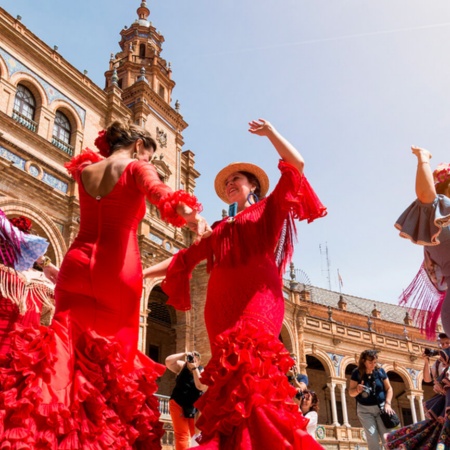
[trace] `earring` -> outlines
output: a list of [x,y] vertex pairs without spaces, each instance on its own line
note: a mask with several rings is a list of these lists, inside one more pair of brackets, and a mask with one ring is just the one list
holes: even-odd
[[[255,191],[251,191],[249,195],[247,196],[247,200],[250,205],[257,203],[259,200],[258,196],[253,192]],[[253,200],[253,204],[252,202]]]
[[132,159],[136,159],[137,161],[138,157],[137,159],[137,154],[135,151],[132,155]]

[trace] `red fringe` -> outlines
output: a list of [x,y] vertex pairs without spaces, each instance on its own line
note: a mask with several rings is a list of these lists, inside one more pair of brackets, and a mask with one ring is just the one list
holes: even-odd
[[158,203],[157,206],[161,213],[161,216],[163,220],[177,227],[183,227],[187,221],[176,212],[176,208],[182,203],[198,212],[202,212],[202,205],[198,201],[196,197],[183,190],[178,190],[170,193],[161,198]]
[[300,220],[307,220],[308,224],[317,219],[327,215],[327,209],[322,203],[304,175],[300,174],[296,168],[290,164],[284,161],[280,161],[278,166],[282,174],[290,171],[290,176],[294,184],[294,188],[288,191],[286,195],[286,199],[292,210],[294,219]]
[[75,175],[83,164],[87,162],[94,163],[100,161],[104,159],[99,153],[93,151],[88,148],[86,148],[78,155],[74,157],[68,162],[64,164],[64,166],[70,175],[75,179]]
[[415,325],[431,340],[435,340],[436,336],[436,328],[441,312],[443,302],[446,296],[446,292],[438,290],[434,284],[430,279],[424,264],[422,264],[421,268],[413,280],[400,297],[400,305],[405,306],[409,308],[409,312],[414,321]]

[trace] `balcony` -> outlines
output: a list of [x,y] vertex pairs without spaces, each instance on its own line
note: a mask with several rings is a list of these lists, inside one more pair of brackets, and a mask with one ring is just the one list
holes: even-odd
[[33,132],[36,132],[37,128],[37,123],[23,115],[16,111],[13,111],[12,116],[13,119]]
[[73,156],[74,152],[74,147],[57,138],[54,135],[52,138],[52,144],[56,147],[64,152],[70,156]]

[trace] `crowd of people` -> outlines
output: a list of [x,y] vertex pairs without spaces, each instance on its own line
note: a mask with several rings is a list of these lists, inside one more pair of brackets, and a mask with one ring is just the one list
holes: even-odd
[[[299,372],[295,356],[289,353],[279,339],[284,313],[282,276],[293,252],[297,220],[315,221],[327,212],[304,175],[304,156],[267,121],[261,119],[249,122],[249,133],[269,139],[279,157],[280,178],[269,195],[269,179],[261,167],[250,163],[232,163],[220,170],[215,179],[215,190],[219,198],[230,205],[229,214],[211,226],[200,214],[202,208],[196,197],[184,191],[174,191],[161,181],[151,161],[157,145],[148,131],[129,122],[114,121],[94,142],[100,152],[87,149],[65,166],[79,186],[80,210],[80,229],[58,270],[46,254],[48,241],[31,233],[31,221],[24,217],[9,218],[0,210],[0,419],[1,448],[130,449],[159,449],[163,431],[156,398],[157,380],[167,369],[177,375],[169,403],[177,450],[195,447],[205,450],[298,449],[321,449],[316,439],[319,404],[318,395],[308,387],[308,376]],[[396,225],[402,235],[425,247],[425,261],[402,301],[415,309],[415,318],[430,338],[441,316],[445,331],[450,333],[450,301],[446,293],[450,275],[450,265],[445,243],[450,242],[450,165],[441,165],[432,173],[429,152],[413,146],[418,162],[416,181],[417,200],[401,215]],[[363,350],[349,382],[349,395],[356,399],[357,415],[365,432],[369,450],[404,448],[437,448],[450,445],[447,392],[449,382],[450,338],[441,333],[439,359],[431,367],[428,355],[424,355],[424,381],[433,382],[436,395],[425,403],[427,420],[390,432],[395,413],[392,407],[393,392],[388,376],[379,363],[376,350]],[[189,279],[194,268],[205,260],[208,280],[204,318],[212,355],[204,367],[197,350],[182,352],[166,357],[165,367],[138,351],[139,304],[144,278],[163,278],[162,287],[168,297],[168,304],[184,312],[191,308]],[[162,219],[177,227],[186,226],[196,234],[195,243],[167,260],[142,269],[136,230],[146,211],[146,199],[158,208]]]

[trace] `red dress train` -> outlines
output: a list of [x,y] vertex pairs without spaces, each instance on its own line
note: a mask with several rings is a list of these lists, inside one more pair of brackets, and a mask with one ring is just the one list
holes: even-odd
[[215,226],[211,237],[175,255],[162,286],[169,297],[168,303],[179,309],[190,309],[189,282],[191,271],[202,260],[207,259],[207,269],[210,274],[205,309],[205,321],[212,349],[212,357],[202,374],[202,381],[209,388],[196,404],[201,413],[197,426],[201,431],[200,450],[281,450],[285,449],[310,450],[323,448],[305,431],[308,419],[304,418],[292,400],[296,392],[287,380],[286,373],[294,362],[278,338],[281,330],[284,313],[284,302],[281,276],[292,253],[295,230],[293,219],[305,219],[309,222],[325,215],[326,211],[307,181],[292,165],[280,161],[281,178],[273,193],[265,199],[249,207],[234,218],[225,218]]
[[11,352],[0,357],[0,449],[161,449],[160,441],[163,431],[159,418],[158,403],[154,394],[157,390],[156,379],[163,374],[165,368],[138,351],[139,307],[142,288],[142,270],[136,233],[138,225],[145,213],[145,197],[160,208],[163,218],[181,226],[183,220],[174,212],[177,201],[182,200],[191,206],[196,206],[196,198],[184,193],[174,193],[160,181],[154,167],[142,161],[133,161],[124,170],[113,190],[103,198],[93,198],[83,188],[81,174],[84,167],[99,159],[95,152],[88,151],[72,161],[68,168],[79,184],[81,217],[79,233],[69,250],[61,266],[56,289],[56,311],[51,326],[36,328],[17,327],[12,336]]

